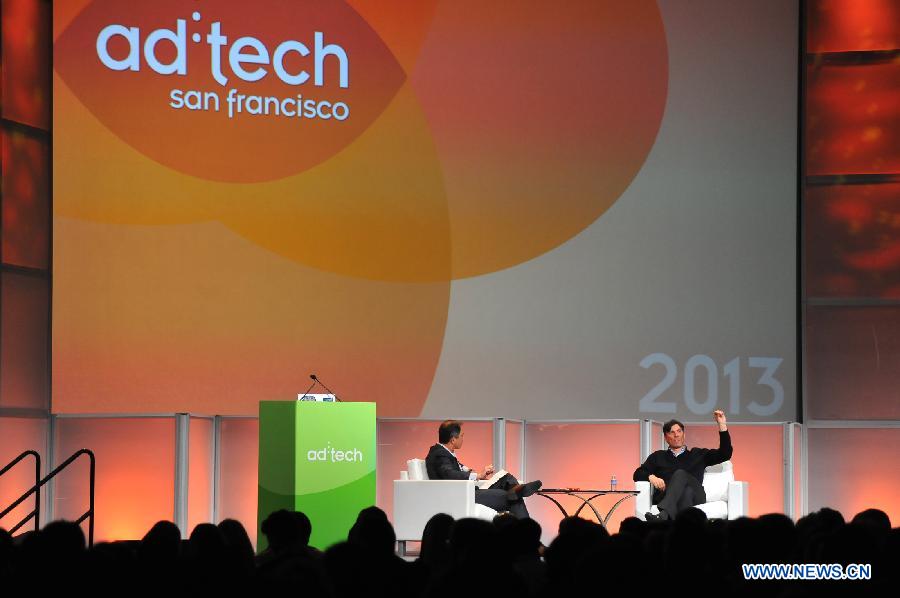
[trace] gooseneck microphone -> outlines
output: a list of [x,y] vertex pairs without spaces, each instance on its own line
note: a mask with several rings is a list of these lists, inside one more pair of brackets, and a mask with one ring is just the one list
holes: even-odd
[[343,402],[335,392],[328,387],[317,377],[315,373],[311,373],[310,378],[314,381],[313,384],[314,385],[317,383],[323,387],[327,391],[334,396],[337,402]]
[[302,393],[301,397],[307,395],[309,392],[317,383],[313,374],[313,376],[310,377],[314,380],[312,384]]

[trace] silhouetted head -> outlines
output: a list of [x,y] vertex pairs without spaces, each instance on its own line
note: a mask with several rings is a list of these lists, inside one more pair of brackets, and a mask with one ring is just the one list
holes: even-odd
[[196,526],[191,533],[189,540],[189,544],[191,556],[212,561],[223,559],[225,554],[225,537],[218,527],[210,523],[201,523]]
[[353,544],[364,548],[382,556],[393,556],[396,539],[395,533],[383,510],[373,506],[362,510],[359,514],[357,520],[348,534],[348,541]]
[[516,519],[510,530],[510,536],[512,543],[512,551],[515,556],[538,556],[541,543],[541,537],[542,529],[539,523],[533,519],[529,518]]
[[551,584],[565,592],[570,592],[573,587],[576,572],[582,556],[599,544],[608,541],[609,537],[607,530],[597,523],[576,517],[566,517],[559,523],[559,533],[544,553],[548,575]]
[[8,563],[14,550],[12,536],[7,530],[0,528],[0,569],[2,569],[3,564]]
[[311,535],[312,529],[311,521],[307,515],[299,510],[292,513],[297,527],[298,536],[297,541],[301,546],[308,546]]
[[519,519],[512,514],[507,512],[508,513],[499,513],[493,517],[492,522],[496,528],[500,531],[513,526]]
[[489,522],[479,519],[468,518],[457,520],[452,527],[450,534],[450,546],[451,558],[455,567],[461,567],[465,570],[473,570],[477,567],[482,567],[496,557],[499,551],[499,542],[498,533],[494,525]]
[[173,562],[179,556],[181,543],[181,533],[177,526],[171,521],[159,521],[152,526],[142,539],[138,548],[138,556],[140,560],[151,562]]
[[42,544],[49,553],[62,558],[83,553],[86,548],[86,540],[80,525],[73,522],[60,520],[52,522],[42,529],[40,533]]
[[889,516],[883,511],[879,509],[871,508],[860,512],[853,517],[851,523],[863,525],[873,529],[880,530],[885,533],[891,529],[891,522]]
[[453,517],[444,513],[438,513],[428,521],[423,531],[420,555],[420,559],[430,566],[438,566],[446,563],[450,553],[449,544],[450,532],[455,521]]
[[217,526],[225,542],[226,550],[231,554],[233,559],[252,566],[254,555],[254,551],[252,543],[244,527],[239,521],[232,519],[224,519]]
[[631,516],[624,519],[620,524],[619,533],[632,535],[639,538],[644,538],[648,528],[645,522],[633,516]]
[[269,546],[272,551],[280,551],[285,550],[296,544],[301,536],[298,521],[293,512],[284,509],[280,509],[272,512],[261,524],[261,531],[266,537]]
[[827,507],[822,507],[816,514],[821,525],[825,528],[831,530],[835,530],[844,524],[845,520],[842,514],[838,511]]

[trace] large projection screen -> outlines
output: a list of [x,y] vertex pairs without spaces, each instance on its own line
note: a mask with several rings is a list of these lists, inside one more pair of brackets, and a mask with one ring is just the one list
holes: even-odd
[[344,400],[376,401],[379,416],[705,419],[719,407],[734,421],[793,420],[796,416],[796,190],[798,10],[794,1],[616,1],[526,2],[240,0],[54,1],[54,103],[53,412],[189,412],[211,414],[254,414],[260,400],[291,399],[317,376]]

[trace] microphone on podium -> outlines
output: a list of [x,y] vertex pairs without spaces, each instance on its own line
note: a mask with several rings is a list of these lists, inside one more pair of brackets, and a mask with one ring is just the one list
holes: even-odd
[[321,386],[327,391],[332,394],[337,402],[343,402],[335,392],[328,387],[317,377],[315,373],[311,373],[309,378],[313,380],[313,387],[317,382]]
[[300,399],[300,397],[305,397],[314,386],[315,386],[317,382],[313,377],[313,383],[300,395],[298,395],[298,399]]

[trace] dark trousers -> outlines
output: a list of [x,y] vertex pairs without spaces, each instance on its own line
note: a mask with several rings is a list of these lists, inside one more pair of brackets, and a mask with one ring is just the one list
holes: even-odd
[[494,483],[490,488],[482,490],[476,487],[475,492],[475,502],[493,509],[499,512],[509,511],[514,516],[518,518],[528,518],[529,514],[526,507],[523,499],[510,500],[508,496],[508,490],[519,483],[512,474],[507,474]]
[[683,510],[706,502],[706,495],[701,483],[693,476],[685,470],[677,470],[667,482],[664,494],[658,505],[661,512],[665,512],[669,519],[675,519],[678,513]]

